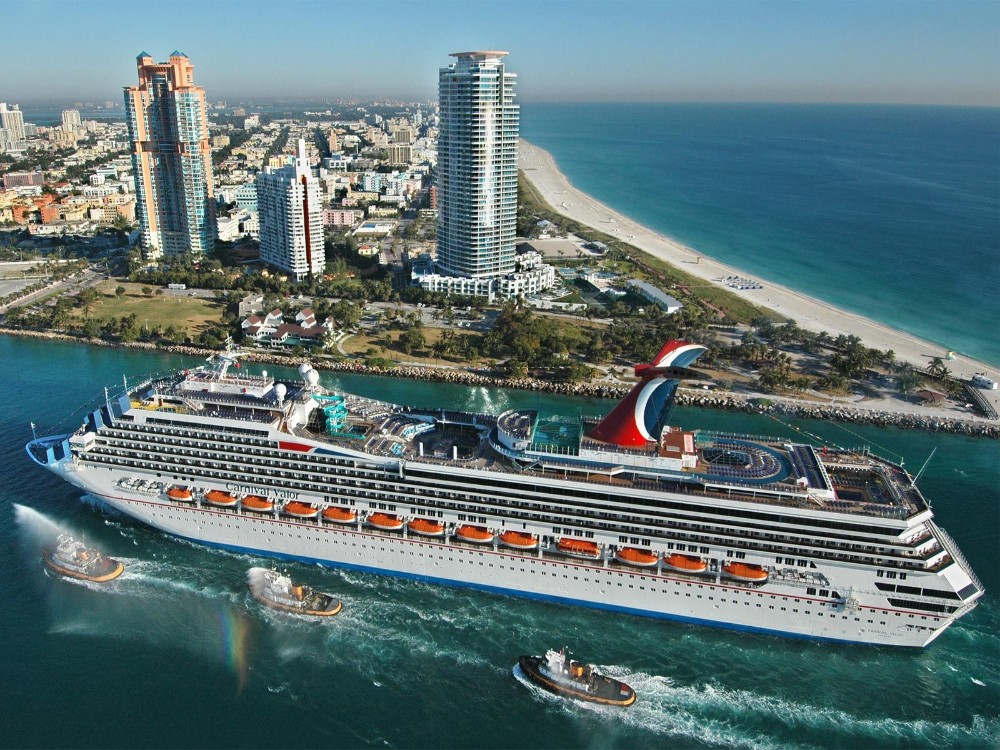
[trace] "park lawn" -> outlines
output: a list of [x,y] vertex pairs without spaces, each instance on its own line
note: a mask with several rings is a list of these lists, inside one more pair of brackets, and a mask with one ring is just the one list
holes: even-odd
[[[172,326],[189,333],[198,333],[220,322],[223,309],[222,303],[216,300],[176,295],[144,296],[141,291],[143,285],[109,280],[95,287],[102,295],[91,307],[89,315],[96,320],[103,321],[135,314],[143,326],[166,328]],[[127,291],[121,299],[115,296],[114,291],[117,286],[124,286]],[[73,315],[81,319],[85,317],[83,309],[76,308]]]
[[[398,330],[383,331],[373,335],[363,333],[352,335],[342,342],[342,347],[347,356],[362,357],[368,356],[368,349],[375,349],[373,356],[401,362],[414,362],[423,364],[452,366],[469,364],[466,360],[442,359],[433,356],[432,347],[441,337],[446,329],[435,327],[425,326],[421,329],[426,342],[425,348],[407,355],[402,352],[395,343],[403,332]],[[456,335],[482,337],[481,333],[453,328]],[[393,346],[387,346],[391,341]]]

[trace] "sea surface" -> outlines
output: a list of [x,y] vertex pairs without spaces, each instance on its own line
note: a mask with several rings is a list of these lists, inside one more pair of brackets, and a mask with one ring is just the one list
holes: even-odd
[[[671,420],[679,425],[818,438],[900,455],[914,473],[937,448],[919,483],[942,525],[953,535],[988,590],[979,607],[923,651],[830,645],[685,625],[297,563],[285,564],[292,576],[343,598],[344,611],[330,622],[313,623],[261,610],[245,593],[246,570],[267,560],[200,547],[154,531],[117,514],[30,461],[22,450],[35,422],[40,435],[77,427],[84,405],[102,402],[104,390],[145,374],[199,363],[195,358],[0,336],[0,383],[4,384],[0,417],[0,567],[0,663],[3,669],[0,747],[136,748],[166,747],[689,748],[983,748],[1000,746],[1000,589],[998,496],[1000,457],[997,441],[804,421],[780,422],[758,416],[685,408]],[[601,414],[612,408],[609,401],[324,373],[323,385],[408,403],[492,411],[529,406],[573,414]],[[636,688],[640,701],[627,711],[561,701],[519,681],[512,672],[517,656],[563,645]],[[125,575],[105,587],[53,579],[42,572],[40,546],[59,531],[69,531],[127,563]],[[289,371],[269,367],[281,379],[293,377]]]
[[521,108],[521,135],[552,154],[562,172],[578,188],[645,225],[766,281],[773,281],[937,343],[942,346],[1000,366],[1000,108],[976,108],[857,105],[736,104],[523,104]]

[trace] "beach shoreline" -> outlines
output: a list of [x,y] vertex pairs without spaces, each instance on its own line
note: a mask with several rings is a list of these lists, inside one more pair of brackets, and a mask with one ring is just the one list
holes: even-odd
[[[814,332],[826,331],[830,336],[856,335],[870,348],[893,351],[897,359],[906,361],[923,370],[934,357],[946,358],[947,350],[940,345],[840,308],[787,287],[757,278],[751,273],[720,262],[682,243],[648,228],[575,187],[561,171],[550,153],[522,138],[519,150],[519,167],[523,175],[556,213],[605,234],[612,234],[622,241],[689,274],[793,320],[802,328]],[[985,373],[995,380],[1000,380],[1000,369],[990,364],[956,352],[955,359],[946,361],[952,376],[968,380],[975,373]],[[742,290],[732,288],[720,280],[732,275],[755,281],[762,288]],[[1000,403],[996,391],[984,391],[995,407]]]

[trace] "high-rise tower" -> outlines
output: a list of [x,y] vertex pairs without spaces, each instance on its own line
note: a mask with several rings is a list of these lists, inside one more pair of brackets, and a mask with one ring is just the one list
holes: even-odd
[[8,138],[11,142],[16,143],[24,141],[25,137],[23,114],[20,110],[18,105],[8,105],[4,102],[0,102],[0,127],[8,131]]
[[261,260],[288,272],[298,281],[310,275],[321,275],[325,267],[325,255],[319,183],[313,175],[307,159],[305,141],[299,138],[297,156],[292,163],[277,169],[267,167],[256,178],[258,210],[260,224],[259,235]]
[[73,109],[69,109],[62,111],[62,129],[70,133],[82,130],[82,122],[79,110]]
[[507,72],[501,59],[508,54],[502,51],[453,52],[456,62],[439,71],[440,118],[437,178],[439,209],[437,232],[437,265],[445,274],[484,279],[494,278],[514,272],[517,198],[517,155],[519,131],[519,107],[515,103],[515,74]]
[[124,96],[136,187],[136,209],[142,233],[142,243],[147,258],[183,255],[200,256],[213,250],[216,234],[212,165],[204,90],[193,82],[193,66],[185,54],[175,51],[166,63],[157,63],[145,51],[137,57],[138,85],[125,87]]

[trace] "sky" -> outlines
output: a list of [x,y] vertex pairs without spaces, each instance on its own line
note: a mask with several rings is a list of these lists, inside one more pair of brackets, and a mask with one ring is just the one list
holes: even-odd
[[0,102],[25,103],[121,100],[122,86],[136,83],[135,56],[143,50],[162,62],[176,49],[187,54],[195,66],[195,82],[205,88],[210,101],[323,98],[435,100],[438,69],[450,64],[449,52],[487,49],[509,51],[508,69],[517,74],[520,101],[736,101],[902,103],[1000,106],[1000,2],[996,0],[767,1],[679,0],[502,0],[339,2],[252,0],[205,2],[190,0],[102,0],[98,4],[63,0],[0,0]]

